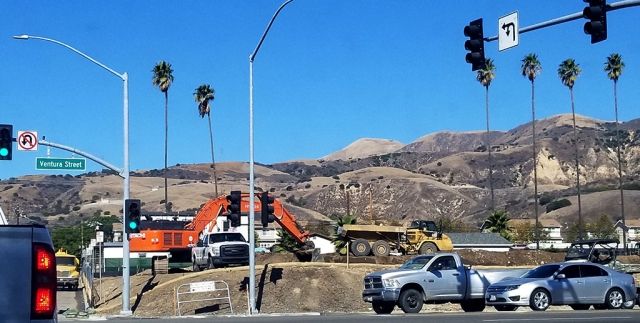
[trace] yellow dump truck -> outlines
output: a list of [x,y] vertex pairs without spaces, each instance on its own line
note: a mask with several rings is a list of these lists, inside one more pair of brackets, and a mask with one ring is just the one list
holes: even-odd
[[55,254],[56,258],[57,282],[57,286],[63,288],[68,288],[74,290],[78,290],[79,280],[79,275],[80,265],[79,260],[76,256],[66,253],[62,248]]
[[343,225],[339,233],[340,237],[348,241],[350,245],[349,250],[356,256],[366,256],[372,254],[375,256],[389,256],[392,252],[404,255],[421,254],[429,254],[438,251],[450,251],[454,249],[450,238],[439,230],[433,221],[421,220],[415,220],[408,227],[398,226],[356,225]]

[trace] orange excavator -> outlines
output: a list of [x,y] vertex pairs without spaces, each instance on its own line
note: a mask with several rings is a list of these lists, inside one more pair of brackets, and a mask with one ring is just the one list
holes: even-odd
[[[165,220],[156,220],[140,221],[140,233],[130,233],[130,252],[167,252],[171,254],[170,262],[191,262],[191,249],[195,247],[200,236],[204,233],[220,230],[221,226],[218,223],[219,217],[231,218],[233,216],[229,210],[231,195],[223,195],[208,201],[197,213],[191,221]],[[275,221],[298,242],[301,250],[308,251],[312,250],[316,247],[309,238],[309,231],[303,228],[292,214],[288,212],[278,200],[273,199],[273,216]],[[248,216],[250,211],[249,193],[241,193],[240,208],[240,214]],[[261,207],[260,199],[261,193],[255,193],[254,202],[254,214],[259,218]],[[259,220],[253,222],[259,224]]]

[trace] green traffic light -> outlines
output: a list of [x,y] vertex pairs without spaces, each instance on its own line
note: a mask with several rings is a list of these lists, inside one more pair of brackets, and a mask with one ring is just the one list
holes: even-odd
[[137,225],[135,222],[131,222],[130,221],[129,226],[131,229],[136,229]]
[[0,148],[0,155],[1,157],[5,157],[8,156],[9,151],[8,150],[7,148]]

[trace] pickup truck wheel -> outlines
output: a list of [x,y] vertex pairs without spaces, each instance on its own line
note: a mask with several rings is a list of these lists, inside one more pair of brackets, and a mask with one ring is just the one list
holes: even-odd
[[193,268],[192,266],[193,272],[199,272],[200,270],[200,266],[195,262],[197,261],[193,260]]
[[352,253],[356,256],[366,256],[370,254],[371,250],[371,248],[368,241],[364,239],[359,238],[354,241],[351,245],[351,249]]
[[482,312],[485,308],[486,307],[484,299],[481,299],[477,300],[462,301],[460,305],[464,312]]
[[398,300],[398,304],[401,309],[406,313],[418,313],[421,311],[423,304],[423,299],[422,294],[418,291],[414,289],[407,289],[401,293]]
[[430,242],[426,242],[422,244],[419,250],[419,253],[422,255],[427,254],[431,254],[437,252],[438,250],[437,246],[434,243]]
[[635,301],[626,301],[624,304],[623,302],[622,309],[633,309],[636,304],[635,305]]
[[208,268],[211,269],[215,269],[217,268],[215,264],[214,264],[212,259],[210,256],[208,259]]
[[495,308],[498,311],[515,311],[517,310],[519,306],[515,305],[496,305]]
[[390,252],[390,247],[388,242],[381,240],[377,240],[373,245],[372,251],[375,256],[389,256]]
[[375,313],[378,314],[391,314],[395,307],[395,303],[393,302],[374,302],[373,304],[372,302],[372,307]]
[[545,290],[540,288],[533,291],[530,297],[530,308],[535,311],[543,311],[547,310],[551,303],[550,294]]

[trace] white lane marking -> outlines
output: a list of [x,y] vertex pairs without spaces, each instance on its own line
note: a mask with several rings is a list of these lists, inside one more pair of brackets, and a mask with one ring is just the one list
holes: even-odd
[[[575,316],[570,318],[568,317],[559,318],[557,317],[553,318],[535,318],[530,319],[526,318],[517,319],[513,318],[505,319],[487,319],[482,321],[487,322],[503,322],[510,321],[508,322],[517,321],[546,321],[553,320],[551,321],[570,320],[576,320]],[[618,319],[631,319],[631,317],[586,317],[584,318],[580,318],[580,320],[597,320]]]

